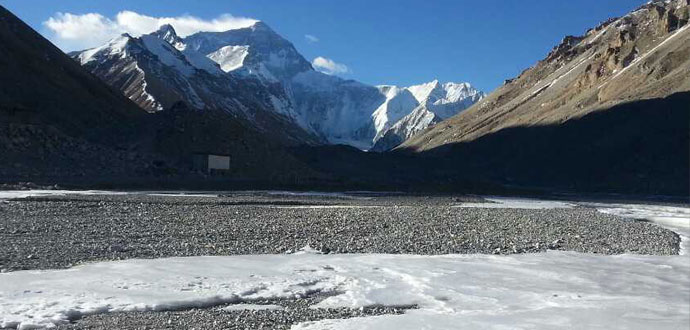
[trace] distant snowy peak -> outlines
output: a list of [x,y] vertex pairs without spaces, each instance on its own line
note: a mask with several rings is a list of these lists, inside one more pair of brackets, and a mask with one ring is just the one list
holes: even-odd
[[376,132],[374,139],[374,141],[381,137],[391,126],[414,110],[420,103],[419,101],[409,89],[395,86],[378,86],[380,92],[385,95],[386,99],[372,114],[372,118]]
[[468,83],[459,83],[449,82],[442,84],[437,80],[424,84],[407,87],[407,88],[415,97],[420,104],[447,104],[461,102],[466,99],[480,99],[485,95],[481,92],[474,88]]
[[271,82],[290,80],[300,73],[313,69],[310,62],[305,59],[295,48],[292,44],[274,31],[266,24],[259,21],[249,27],[221,32],[200,32],[189,36],[184,39],[185,43],[194,50],[209,57],[222,66],[230,64],[226,68],[238,69],[240,57],[245,72]]
[[[193,74],[195,70],[202,70],[214,75],[218,75],[223,73],[215,62],[208,58],[204,55],[188,47],[184,40],[177,35],[172,25],[167,24],[161,26],[158,30],[150,34],[140,37],[146,44],[148,49],[156,54],[165,64],[179,68],[188,75]],[[171,62],[171,56],[184,62],[182,64],[173,59]]]
[[85,65],[92,61],[105,61],[115,57],[124,58],[143,51],[147,51],[154,55],[164,64],[175,69],[187,76],[195,74],[197,70],[202,70],[212,74],[218,75],[223,73],[215,62],[203,55],[187,47],[183,40],[176,35],[174,28],[170,25],[162,25],[160,29],[152,33],[143,35],[139,37],[133,37],[128,34],[124,34],[111,40],[103,46],[83,51],[77,54],[77,58],[82,65]]
[[393,97],[405,90],[412,94],[419,104],[436,103],[438,104],[458,102],[468,98],[482,98],[484,93],[476,89],[466,82],[461,83],[449,82],[441,84],[437,79],[427,83],[405,87],[401,87],[390,85],[382,85],[377,87],[381,92],[389,97]]
[[150,34],[150,35],[158,38],[174,46],[179,50],[184,50],[185,46],[181,39],[178,36],[173,26],[169,24],[166,24],[161,26],[158,30]]
[[441,95],[444,91],[439,81],[434,79],[434,81],[423,84],[411,86],[407,88],[417,100],[420,103],[424,103],[431,98],[432,94],[436,93]]
[[371,116],[376,130],[376,135],[373,141],[374,143],[385,135],[389,129],[397,125],[396,131],[403,132],[402,136],[406,138],[410,135],[422,130],[431,124],[450,117],[464,110],[484,97],[484,93],[475,89],[468,83],[458,83],[450,82],[442,84],[437,80],[428,83],[406,87],[402,87],[387,85],[378,86],[379,91],[386,96],[385,102],[378,107]]
[[424,104],[428,109],[443,120],[447,119],[468,108],[485,97],[484,93],[474,88],[468,83],[454,83],[450,82],[444,84],[434,92]]
[[127,55],[126,49],[129,43],[132,38],[129,34],[123,34],[119,36],[109,41],[109,42],[102,46],[86,50],[78,53],[77,58],[82,66],[101,57],[109,57],[113,56],[126,57]]
[[394,148],[408,139],[432,125],[441,121],[440,117],[428,110],[428,108],[424,105],[420,105],[409,114],[399,120],[387,130],[381,132],[379,135],[370,151],[381,152],[389,150]]
[[140,37],[147,50],[156,55],[161,62],[166,65],[174,68],[187,76],[191,76],[197,70],[178,49],[154,33],[155,34],[144,35]]
[[474,97],[476,96],[483,97],[484,93],[474,88],[468,83],[455,83],[449,82],[445,84],[444,83],[443,88],[446,92],[446,96],[444,99],[448,102],[456,102],[462,99],[469,97]]

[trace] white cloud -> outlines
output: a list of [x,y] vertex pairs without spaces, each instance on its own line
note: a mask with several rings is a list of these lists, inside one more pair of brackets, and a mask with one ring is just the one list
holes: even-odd
[[59,47],[65,50],[77,50],[80,48],[87,48],[101,44],[117,35],[119,30],[114,22],[103,16],[96,13],[92,13],[81,15],[75,15],[68,13],[57,13],[43,23],[53,34],[47,37]]
[[319,38],[315,36],[310,34],[307,34],[304,36],[306,40],[310,43],[316,43],[320,41],[320,39]]
[[350,69],[346,65],[339,63],[327,58],[321,57],[316,57],[312,62],[312,66],[317,70],[324,73],[331,75],[336,74],[342,74],[349,73]]
[[113,20],[98,13],[91,13],[79,15],[68,13],[57,13],[43,23],[50,31],[49,39],[64,50],[76,50],[98,46],[123,33],[128,33],[136,36],[152,32],[158,29],[161,25],[170,24],[174,27],[178,34],[183,37],[201,31],[209,31],[216,32],[247,27],[257,22],[257,20],[243,17],[236,17],[229,14],[224,14],[214,19],[206,20],[197,17],[186,15],[175,17],[155,17],[144,15],[131,11],[120,11]]

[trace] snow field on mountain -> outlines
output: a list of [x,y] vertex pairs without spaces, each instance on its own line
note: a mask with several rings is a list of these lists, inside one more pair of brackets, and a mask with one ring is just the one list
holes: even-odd
[[226,72],[230,72],[242,67],[244,60],[248,54],[249,46],[225,46],[216,51],[212,53],[207,55],[208,58],[219,64],[222,70]]

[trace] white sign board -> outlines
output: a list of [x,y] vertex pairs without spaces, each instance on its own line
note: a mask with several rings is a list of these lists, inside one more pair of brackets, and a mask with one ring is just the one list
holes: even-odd
[[215,170],[213,169],[222,170],[229,170],[230,168],[230,157],[228,156],[208,155],[208,170]]

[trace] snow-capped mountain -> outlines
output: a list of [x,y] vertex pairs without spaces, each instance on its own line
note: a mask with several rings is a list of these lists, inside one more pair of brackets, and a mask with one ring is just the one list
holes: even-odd
[[100,47],[72,54],[82,65],[112,86],[121,90],[125,95],[149,112],[161,111],[169,108],[181,100],[200,113],[204,111],[219,111],[248,122],[260,130],[272,135],[288,144],[320,143],[320,139],[307,133],[290,118],[276,113],[274,102],[280,95],[280,90],[269,90],[258,79],[227,74],[217,63],[187,45],[183,39],[177,36],[173,27],[165,24],[158,31],[138,37],[124,34]]
[[379,90],[387,96],[386,101],[372,115],[377,133],[374,139],[373,151],[383,151],[391,149],[430,126],[446,119],[466,109],[483,98],[484,94],[467,83],[448,83],[442,84],[437,80],[428,83],[402,88],[395,86],[379,86]]
[[[182,38],[177,36],[172,26],[166,25],[154,33],[136,38],[125,34],[103,46],[78,53],[74,55],[83,65],[151,112],[165,109],[181,99],[196,109],[215,108],[246,116],[251,122],[259,113],[266,117],[269,112],[282,123],[303,130],[305,135],[323,143],[350,145],[368,151],[386,134],[394,136],[375,150],[387,150],[432,124],[456,114],[478,101],[485,95],[465,83],[450,83],[442,84],[437,81],[412,87],[372,86],[318,72],[292,45],[263,22],[258,22],[249,27],[221,32],[201,32]],[[270,129],[276,125],[263,123],[264,128]],[[413,120],[421,116],[425,120]]]
[[[224,71],[257,77],[268,85],[280,83],[285,94],[276,95],[277,103],[276,112],[292,117],[297,124],[333,144],[347,144],[363,149],[369,149],[397,123],[421,106],[429,110],[432,115],[430,120],[415,122],[412,127],[409,120],[399,124],[400,129],[390,133],[405,139],[431,124],[447,118],[477,102],[484,95],[466,83],[457,84],[451,83],[442,84],[437,81],[411,87],[381,86],[376,87],[322,73],[314,70],[309,62],[300,55],[291,43],[280,36],[264,23],[259,22],[251,27],[223,32],[201,32],[185,38],[185,42],[194,49],[208,56],[222,67]],[[395,147],[389,143],[386,148],[380,144],[379,150]]]
[[277,82],[292,79],[296,74],[313,69],[311,64],[301,56],[292,44],[273,31],[268,25],[259,21],[249,27],[221,32],[200,32],[187,37],[183,40],[190,48],[199,53],[204,54],[223,67],[225,72],[235,71],[239,73],[260,76],[264,81]]

